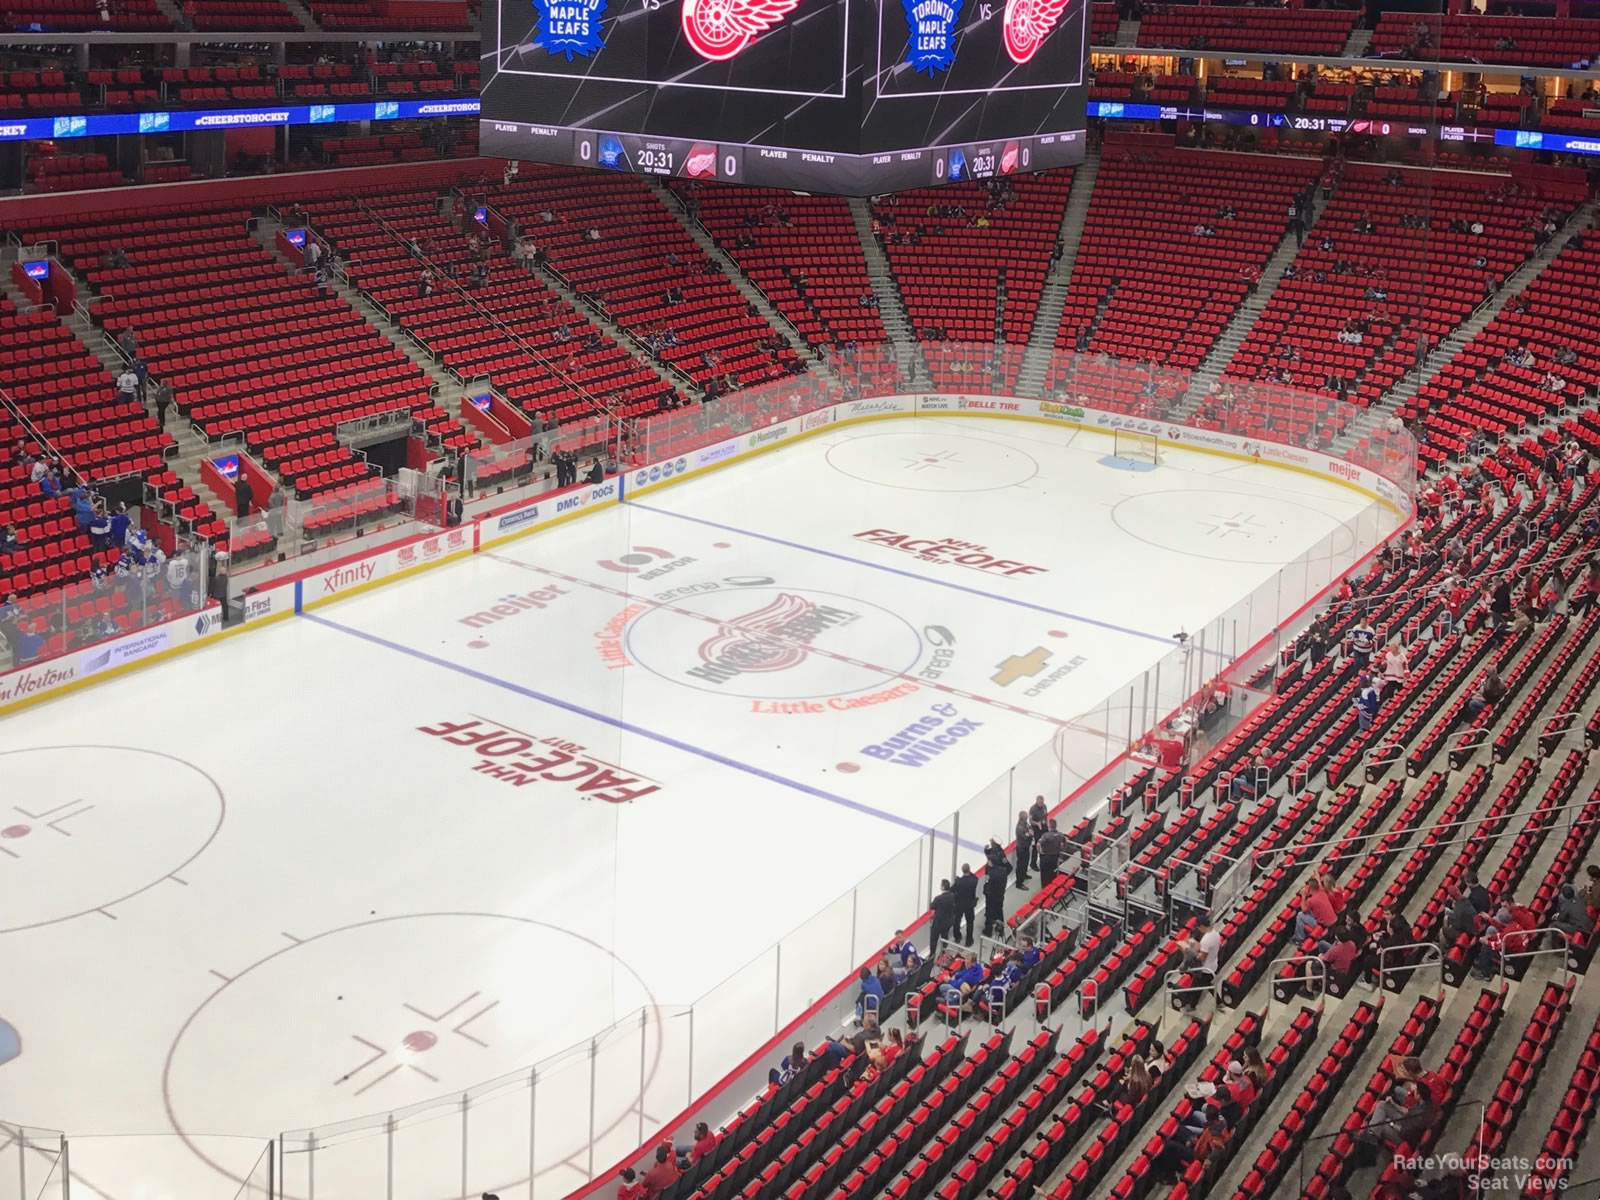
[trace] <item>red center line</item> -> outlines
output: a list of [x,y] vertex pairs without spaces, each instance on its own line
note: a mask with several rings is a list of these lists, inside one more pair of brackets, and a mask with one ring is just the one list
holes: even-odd
[[[761,637],[881,675],[1049,723],[1055,726],[1103,737],[1107,736],[1103,731],[938,682],[899,672],[811,644],[791,641],[762,632]],[[491,552],[486,556],[506,564],[620,598],[630,603],[641,603],[655,609],[667,611],[721,628],[728,623],[711,616],[616,588],[606,584],[582,579],[562,572],[505,557]]]

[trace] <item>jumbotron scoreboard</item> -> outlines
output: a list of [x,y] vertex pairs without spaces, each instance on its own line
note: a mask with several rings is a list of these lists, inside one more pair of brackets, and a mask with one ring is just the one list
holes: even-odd
[[860,195],[1079,164],[1084,158],[1089,0],[489,0],[484,5],[481,152],[499,157],[818,192]]

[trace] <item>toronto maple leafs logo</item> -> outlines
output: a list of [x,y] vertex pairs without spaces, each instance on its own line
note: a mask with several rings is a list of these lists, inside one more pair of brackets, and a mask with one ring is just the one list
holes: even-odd
[[684,0],[682,7],[682,30],[694,51],[710,61],[724,61],[735,57],[749,46],[759,34],[779,23],[798,6],[799,0]]
[[902,0],[910,30],[907,57],[912,68],[932,75],[949,69],[955,58],[954,28],[962,9],[963,0]]
[[1020,65],[1029,62],[1060,20],[1069,0],[1007,0],[1003,17],[1003,37],[1006,49],[1013,61]]
[[603,48],[600,33],[601,18],[606,8],[607,0],[532,0],[540,22],[532,43],[542,47],[551,55],[564,55],[569,63],[577,56],[590,57]]

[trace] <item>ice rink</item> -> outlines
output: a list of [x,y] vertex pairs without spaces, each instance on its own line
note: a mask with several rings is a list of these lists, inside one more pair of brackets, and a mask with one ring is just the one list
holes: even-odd
[[[1056,739],[1067,791],[1120,748],[1119,733],[1064,726],[1173,647],[1172,633],[1211,618],[1330,533],[1354,557],[1364,497],[1325,480],[1228,458],[1172,450],[1149,472],[1109,464],[1110,436],[983,419],[927,417],[847,427],[0,721],[0,920],[6,969],[0,1020],[16,1028],[21,1052],[0,1067],[3,1116],[75,1134],[176,1134],[158,1154],[126,1141],[74,1141],[74,1166],[106,1196],[157,1195],[182,1172],[187,1196],[233,1196],[246,1159],[204,1135],[250,1137],[388,1113],[536,1063],[638,1009],[686,1006],[836,898],[1021,759]],[[816,996],[811,979],[798,979],[748,1015],[697,1028],[696,1091]],[[581,1182],[588,1127],[577,1115],[541,1110],[536,1195],[560,1195]],[[347,1173],[318,1167],[317,1196],[369,1196],[353,1151]],[[635,1143],[629,1112],[600,1112],[605,1163]],[[526,1197],[529,1170],[487,1165],[473,1185]],[[437,1200],[458,1190],[418,1164],[405,1195]],[[858,911],[860,944],[889,932]],[[960,831],[973,847],[1005,828]],[[673,1033],[652,1027],[646,1056]]]

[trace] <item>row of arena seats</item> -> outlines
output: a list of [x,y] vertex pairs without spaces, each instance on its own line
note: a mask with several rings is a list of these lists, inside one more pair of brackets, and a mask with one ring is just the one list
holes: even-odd
[[1137,46],[1145,47],[1273,52],[1334,57],[1343,53],[1359,13],[1355,8],[1327,9],[1217,5],[1172,4],[1151,6],[1139,23]]
[[[172,383],[178,411],[208,440],[241,434],[251,445],[291,421],[314,421],[321,428],[399,408],[409,412],[414,434],[434,447],[467,437],[458,423],[430,400],[426,376],[341,299],[317,291],[250,236],[248,210],[222,208],[126,218],[55,223],[30,235],[57,239],[61,256],[99,297],[93,317],[112,337],[132,333],[153,377]],[[291,480],[297,495],[327,500],[342,489],[372,478],[377,469],[342,447],[312,470]],[[106,259],[115,249],[127,257],[127,267],[109,267]]]
[[773,189],[674,184],[679,201],[809,344],[880,343],[888,339],[876,304],[862,303],[874,294],[849,205],[843,198],[801,195]]
[[[626,333],[639,340],[662,339],[656,358],[703,389],[715,379],[719,391],[754,385],[792,373],[801,366],[794,352],[738,291],[733,281],[705,254],[651,186],[637,177],[587,173],[534,164],[525,166],[515,181],[489,189],[490,204],[532,240],[549,264],[578,292],[588,296]],[[669,288],[682,299],[667,300]]]
[[[1021,347],[1028,342],[1046,280],[1055,263],[1051,253],[1061,235],[1061,225],[1074,172],[1065,170],[1036,175],[1020,175],[983,183],[965,182],[874,198],[872,215],[908,320],[922,339]],[[928,362],[934,384],[960,387],[964,363]],[[1012,371],[1019,360],[1013,354],[1003,360],[1005,371]]]
[[[1341,380],[1347,400],[1364,406],[1375,401],[1417,363],[1419,341],[1435,347],[1536,250],[1535,223],[1549,209],[1569,214],[1583,198],[1582,179],[1516,184],[1508,177],[1415,171],[1372,164],[1349,164],[1293,262],[1226,371],[1231,378],[1276,380],[1306,390],[1330,390]],[[1481,225],[1481,234],[1462,230],[1465,225]]]
[[[1099,166],[1056,340],[1056,348],[1137,359],[1186,370],[1199,366],[1284,237],[1290,201],[1315,180],[1318,166],[1314,160],[1240,155],[1219,156],[1183,149],[1114,149],[1108,145]],[[1093,401],[1101,398],[1098,389],[1083,385],[1073,387]]]
[[[487,277],[482,287],[471,286],[471,273],[479,260],[469,246],[468,235],[482,230],[469,221],[466,230],[440,214],[436,194],[408,189],[373,195],[363,200],[314,201],[306,206],[311,226],[348,262],[351,279],[463,380],[489,376],[501,393],[532,416],[563,421],[592,414],[597,404],[619,401],[624,415],[648,414],[663,405],[663,383],[524,266],[512,261],[498,246],[484,249]],[[442,273],[427,296],[419,295],[422,268],[417,250]],[[456,287],[442,272],[454,272]]]
[[[212,67],[92,68],[81,72],[58,69],[0,72],[0,112],[73,112],[86,110],[270,103],[278,99],[350,99],[410,95],[471,95],[477,91],[479,71],[477,62],[394,62],[220,66]],[[251,23],[239,28],[277,28]]]
[[[7,28],[23,32],[78,32],[106,30],[116,32],[170,31],[176,27],[154,0],[23,0],[5,11]],[[456,0],[435,4],[433,12],[407,12],[403,19],[387,15],[383,6],[371,0],[317,0],[309,6],[316,26],[328,31],[390,30],[396,27],[430,33],[476,30],[466,4]],[[305,26],[281,0],[182,0],[182,22],[201,32],[264,31],[301,31]]]
[[1594,59],[1600,52],[1600,20],[1589,18],[1560,18],[1467,14],[1448,15],[1388,12],[1381,15],[1371,41],[1371,53],[1399,56],[1404,52],[1423,61],[1499,63],[1548,67],[1572,67]]

